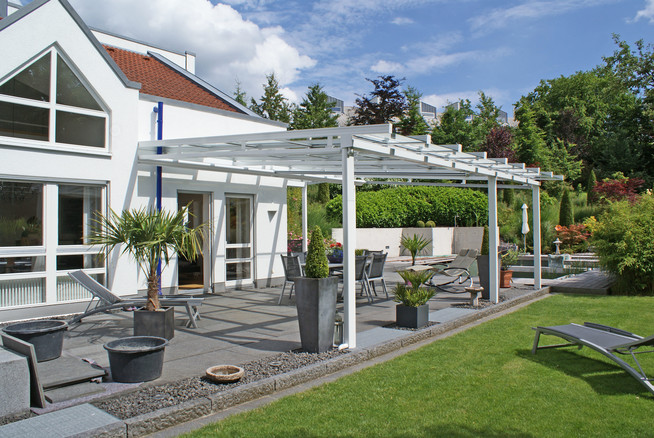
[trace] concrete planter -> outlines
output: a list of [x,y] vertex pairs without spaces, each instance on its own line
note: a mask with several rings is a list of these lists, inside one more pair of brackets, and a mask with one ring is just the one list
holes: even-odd
[[332,348],[334,334],[338,277],[318,278],[297,277],[295,281],[296,303],[302,348],[306,351],[315,353],[327,351]]
[[150,381],[159,378],[162,373],[164,354],[164,350],[168,343],[166,339],[160,337],[144,336],[136,336],[123,338],[108,342],[104,346],[108,353],[112,378],[114,382],[131,383]]
[[510,288],[513,274],[513,270],[501,270],[500,273],[500,283],[499,287],[502,288]]
[[40,320],[9,325],[3,329],[4,332],[19,339],[34,345],[37,362],[42,362],[55,359],[61,356],[63,345],[64,332],[69,328],[65,321],[57,320]]
[[417,307],[406,306],[402,304],[398,304],[396,307],[396,322],[398,326],[410,328],[419,328],[427,325],[429,318],[429,305],[425,304]]
[[174,318],[174,307],[167,307],[156,311],[149,311],[142,309],[134,311],[134,336],[151,336],[164,338],[170,341],[174,336],[174,329],[175,325]]
[[[478,273],[479,277],[480,286],[484,288],[482,294],[482,299],[489,299],[490,297],[489,290],[490,292],[489,263],[489,255],[478,255],[477,258]],[[501,263],[498,256],[498,279],[500,274],[500,270]]]

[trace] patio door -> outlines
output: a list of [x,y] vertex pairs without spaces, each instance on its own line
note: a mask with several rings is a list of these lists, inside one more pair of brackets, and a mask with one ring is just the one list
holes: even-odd
[[248,196],[227,195],[226,201],[226,286],[234,286],[246,284],[252,284],[253,274],[253,198]]
[[[209,290],[211,285],[210,248],[210,244],[204,244],[200,255],[193,261],[188,260],[182,256],[179,256],[178,265],[178,286],[180,290],[193,290],[198,289],[205,290]],[[186,222],[189,227],[196,227],[203,223],[207,222],[209,215],[210,195],[205,193],[180,193],[178,195],[178,208],[182,208],[187,205],[189,206],[189,213]],[[211,240],[205,238],[205,242],[210,242]]]

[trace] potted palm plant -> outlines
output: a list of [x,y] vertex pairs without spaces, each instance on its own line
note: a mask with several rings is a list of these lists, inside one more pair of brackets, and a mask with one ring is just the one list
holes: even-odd
[[431,243],[431,239],[426,238],[420,235],[415,234],[411,237],[404,235],[401,238],[401,245],[410,253],[412,260],[412,266],[415,265],[416,256],[425,248]]
[[505,253],[501,256],[500,279],[500,288],[506,288],[511,287],[511,283],[513,271],[509,269],[511,266],[516,264],[518,259],[518,251],[511,249]]
[[424,286],[425,283],[429,281],[434,274],[432,271],[400,271],[398,273],[406,283],[398,283],[394,290],[394,301],[399,303],[396,307],[396,322],[399,327],[419,328],[427,324],[429,320],[429,307],[427,303],[435,294],[435,290]]
[[130,254],[139,265],[147,280],[147,304],[143,310],[134,312],[134,336],[155,336],[171,339],[174,335],[174,321],[172,308],[162,311],[159,301],[160,281],[159,265],[163,268],[167,266],[172,256],[176,253],[190,260],[195,260],[201,252],[202,238],[206,224],[193,228],[187,227],[186,220],[189,214],[188,205],[176,212],[157,211],[145,208],[126,210],[119,214],[112,210],[107,216],[98,213],[96,222],[98,227],[91,240],[94,244],[100,244],[108,253],[118,246],[122,246],[121,254]]
[[295,277],[296,304],[302,347],[306,352],[323,352],[331,349],[333,342],[337,294],[338,277],[330,276],[324,241],[321,229],[317,225],[312,233],[307,255],[305,269],[305,277]]

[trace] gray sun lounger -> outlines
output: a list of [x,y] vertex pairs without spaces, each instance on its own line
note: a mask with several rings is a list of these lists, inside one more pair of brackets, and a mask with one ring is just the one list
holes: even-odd
[[[582,325],[574,324],[546,327],[533,327],[536,332],[532,351],[534,355],[540,349],[576,346],[580,349],[585,346],[598,352],[615,362],[637,380],[646,387],[649,392],[654,394],[654,386],[651,379],[647,377],[635,355],[654,352],[654,350],[635,351],[641,347],[654,346],[654,335],[646,338],[623,330],[599,324],[586,322]],[[557,336],[570,342],[566,344],[539,346],[540,334]],[[614,354],[631,355],[638,369],[636,369]]]
[[475,261],[478,253],[477,249],[462,249],[451,263],[443,263],[428,265],[421,265],[409,267],[407,270],[421,271],[422,270],[429,270],[433,271],[435,275],[443,275],[448,277],[447,281],[439,284],[434,283],[434,277],[432,277],[426,285],[427,286],[439,289],[444,292],[455,293],[464,293],[466,289],[459,289],[453,288],[454,284],[461,285],[469,280],[469,287],[473,287],[473,279],[469,271],[470,268]]
[[[84,318],[94,314],[120,308],[141,307],[147,303],[147,297],[128,298],[124,299],[117,296],[83,271],[69,272],[69,276],[94,296],[84,312],[68,321],[69,324],[79,323]],[[185,326],[190,327],[197,328],[197,320],[201,319],[198,308],[203,303],[203,298],[177,296],[175,297],[163,297],[159,299],[161,305],[165,307],[171,306],[180,307],[185,307],[189,320]]]

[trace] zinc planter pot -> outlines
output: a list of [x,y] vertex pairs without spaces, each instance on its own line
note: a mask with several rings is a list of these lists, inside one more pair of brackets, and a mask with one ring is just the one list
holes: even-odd
[[69,328],[65,321],[55,320],[40,320],[9,325],[2,330],[9,335],[17,338],[34,345],[37,362],[42,362],[55,359],[61,356],[63,345],[64,332]]
[[151,336],[164,338],[170,341],[174,336],[174,329],[175,325],[174,318],[174,307],[167,307],[154,311],[149,311],[142,309],[134,311],[134,336]]
[[338,277],[316,278],[298,277],[294,279],[295,284],[296,304],[301,341],[303,350],[314,353],[325,352],[332,348],[334,334]]
[[135,336],[123,338],[108,342],[104,346],[108,353],[109,360],[112,378],[114,382],[129,383],[143,382],[154,380],[161,376],[163,367],[164,351],[168,343],[166,339],[160,337],[146,336]]
[[[478,271],[480,286],[483,287],[482,296],[483,299],[489,299],[490,297],[489,293],[490,289],[489,282],[490,284],[489,271],[489,255],[478,255],[477,258]],[[498,255],[498,279],[499,277],[499,269],[501,264]]]
[[429,318],[429,305],[425,304],[417,307],[406,306],[402,304],[398,304],[396,307],[396,322],[398,326],[410,328],[420,328],[428,324]]

